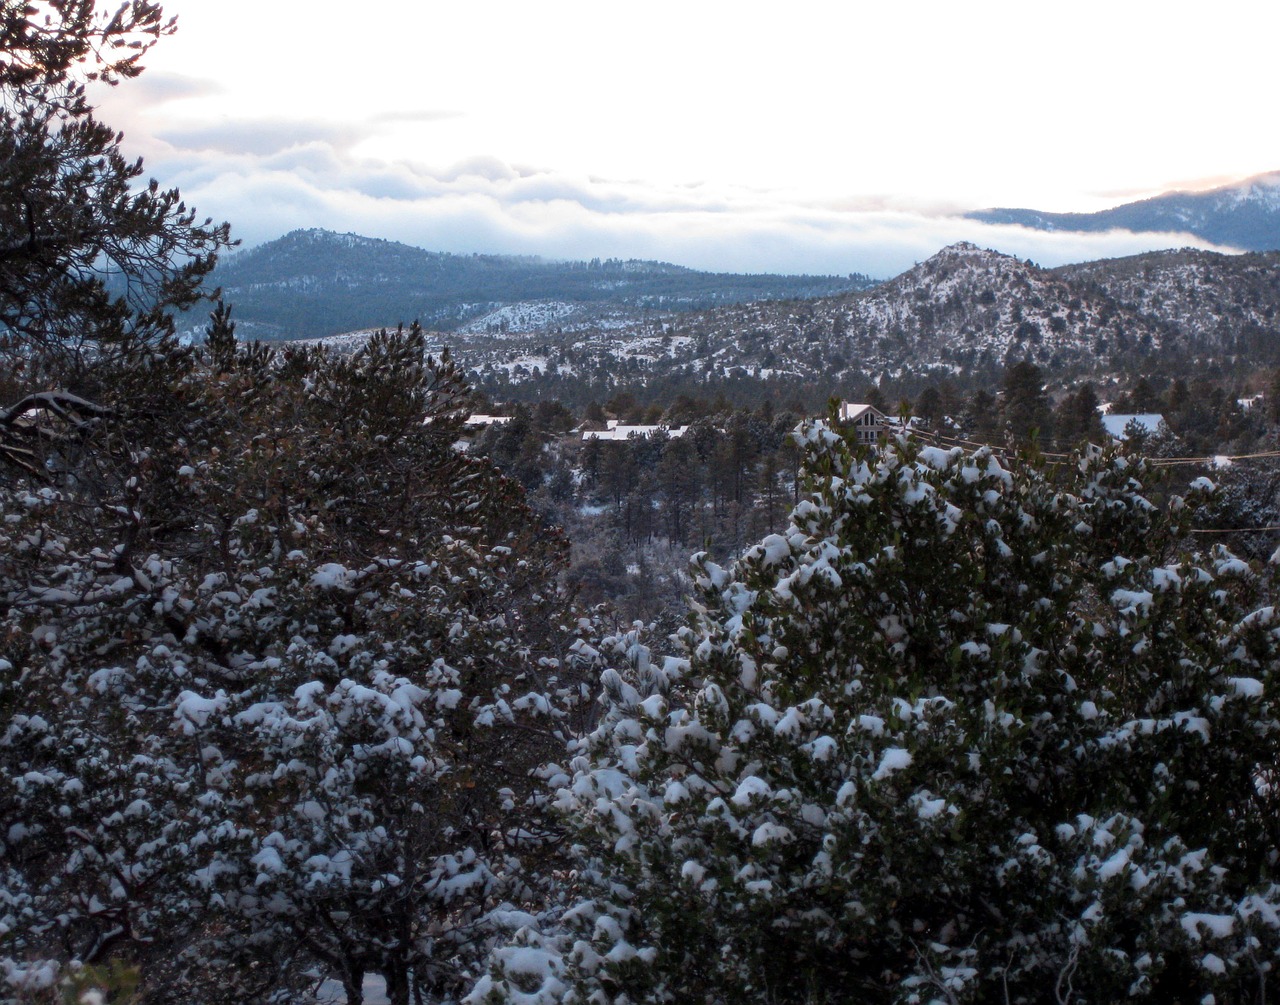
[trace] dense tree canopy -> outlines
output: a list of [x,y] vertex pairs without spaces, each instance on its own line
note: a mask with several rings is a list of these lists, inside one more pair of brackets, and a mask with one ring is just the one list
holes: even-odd
[[454,449],[466,390],[450,362],[427,362],[420,332],[378,337],[352,358],[231,346],[223,313],[205,353],[170,351],[116,374],[138,403],[152,386],[151,404],[100,428],[55,465],[61,474],[45,487],[10,478],[0,495],[7,536],[0,552],[0,622],[9,644],[0,671],[0,815],[19,824],[0,839],[6,875],[0,909],[4,973],[31,992],[60,980],[68,965],[123,960],[135,967],[149,1001],[248,1001],[297,985],[304,970],[334,973],[357,999],[364,972],[382,973],[394,1001],[407,1001],[412,987],[437,999],[464,984],[493,927],[538,884],[532,863],[552,850],[530,772],[558,754],[586,703],[585,679],[595,651],[573,641],[584,627],[554,583],[568,548],[529,509],[517,484]]
[[137,0],[104,15],[88,0],[0,6],[0,315],[7,408],[0,410],[0,638],[0,947],[0,997],[57,1000],[94,986],[154,1002],[275,1001],[330,973],[358,1000],[364,972],[380,973],[394,1002],[458,995],[494,929],[506,925],[539,882],[534,862],[555,849],[530,772],[557,755],[585,704],[584,675],[596,652],[573,639],[584,628],[556,581],[568,548],[525,504],[522,490],[488,463],[455,450],[467,390],[451,361],[427,359],[420,330],[380,336],[353,357],[237,345],[227,309],[215,312],[207,346],[185,350],[173,337],[172,310],[193,304],[228,230],[197,219],[174,192],[149,183],[88,105],[84,82],[134,77],[148,45],[173,28],[156,5]]
[[727,568],[698,562],[699,595],[676,656],[659,661],[635,644],[632,660],[605,674],[606,715],[560,781],[557,801],[577,835],[582,865],[558,921],[528,928],[502,950],[472,1001],[1063,1002],[1261,1000],[1280,949],[1280,894],[1273,880],[1280,834],[1274,788],[1280,631],[1265,575],[1224,551],[1190,552],[1182,535],[1183,499],[1153,503],[1141,461],[1095,452],[1060,467],[900,442],[870,454],[819,424],[806,430],[808,488],[784,533],[769,536]]
[[[1258,536],[1251,565],[1222,549],[1191,548],[1187,514],[1236,525],[1271,521],[1242,475],[1223,493],[1201,478],[1185,496],[1156,494],[1143,461],[1093,449],[1070,465],[924,446],[907,437],[870,451],[818,422],[803,428],[800,483],[771,406],[693,424],[687,435],[586,448],[580,471],[547,477],[546,439],[572,419],[546,402],[491,431],[486,447],[520,479],[457,447],[469,392],[451,360],[428,358],[421,329],[380,334],[353,355],[237,344],[228,309],[218,306],[205,346],[178,346],[171,311],[192,305],[228,234],[143,175],[87,103],[86,81],[126,81],[173,22],[146,0],[101,13],[93,0],[0,1],[0,395],[0,721],[0,998],[59,1002],[96,988],[158,1004],[294,1001],[327,974],[358,1003],[366,974],[380,974],[392,1002],[592,1002],[959,1002],[1262,1001],[1280,949],[1280,828],[1275,783],[1280,625]],[[568,544],[528,503],[520,482],[552,499],[592,492],[625,542],[706,539],[710,510],[731,546],[763,536],[727,567],[695,558],[696,596],[670,657],[655,658],[637,630],[610,636],[563,589]],[[974,397],[972,427],[997,440],[1051,431],[1043,374],[1026,361],[1007,370],[1001,399]],[[1095,438],[1097,398],[1086,384],[1060,408],[1058,436]],[[1210,413],[1223,439],[1246,436],[1243,406],[1220,390]],[[1184,389],[1167,404],[1192,426],[1199,396]],[[940,391],[920,410],[945,418]]]

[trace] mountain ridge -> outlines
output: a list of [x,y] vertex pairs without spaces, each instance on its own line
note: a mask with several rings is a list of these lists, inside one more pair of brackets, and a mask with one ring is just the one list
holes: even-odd
[[869,290],[804,301],[752,303],[653,318],[619,328],[470,337],[448,341],[478,387],[498,399],[604,400],[620,388],[663,387],[665,396],[739,390],[749,399],[746,380],[763,381],[780,395],[815,402],[865,391],[868,385],[917,386],[952,377],[978,385],[996,385],[1007,366],[1025,359],[1066,380],[1146,372],[1221,372],[1280,364],[1280,252],[1234,255],[1188,249],[1046,269],[1010,255],[964,243],[947,247],[909,270]]
[[[810,297],[873,285],[868,276],[791,276],[707,273],[668,263],[640,260],[555,261],[538,257],[434,252],[393,241],[312,229],[293,231],[275,240],[237,253],[220,263],[210,281],[222,287],[224,299],[235,304],[238,322],[252,338],[316,337],[416,320],[433,329],[452,330],[514,305],[569,304],[573,309],[554,311],[547,325],[558,328],[599,322],[613,311],[636,316],[648,311],[688,310],[751,299]],[[491,323],[498,330],[504,325],[501,317]]]
[[999,208],[980,210],[965,214],[965,218],[992,224],[1008,224],[1048,231],[1095,232],[1120,229],[1138,233],[1150,232],[1191,234],[1218,246],[1250,251],[1280,250],[1280,171],[1272,171],[1204,192],[1175,191],[1092,213],[1054,213],[1022,208]]

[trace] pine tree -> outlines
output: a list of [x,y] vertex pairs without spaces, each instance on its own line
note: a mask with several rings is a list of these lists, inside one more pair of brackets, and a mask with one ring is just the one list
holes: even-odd
[[1020,361],[1009,367],[1004,376],[1001,395],[1001,414],[1008,436],[1016,442],[1027,442],[1034,434],[1043,439],[1052,434],[1052,414],[1044,386],[1044,374],[1036,365],[1028,361]]
[[142,186],[143,163],[125,159],[117,132],[96,119],[86,96],[87,81],[115,84],[139,75],[148,47],[174,29],[157,4],[136,0],[110,12],[99,11],[94,0],[62,0],[41,5],[4,4],[0,21],[0,161],[6,166],[0,181],[0,348],[4,353],[3,387],[10,407],[0,409],[0,465],[23,476],[45,477],[81,441],[126,412],[122,386],[100,376],[124,360],[138,361],[173,336],[172,310],[195,304],[219,251],[229,243],[228,226],[197,221],[175,190],[162,190],[155,182]]
[[354,356],[226,345],[227,316],[218,311],[208,352],[155,354],[149,366],[117,371],[134,402],[153,386],[152,405],[84,440],[45,486],[10,484],[0,495],[7,536],[0,550],[0,615],[9,645],[0,673],[0,814],[22,824],[3,835],[0,965],[10,983],[34,992],[88,964],[132,966],[147,1001],[246,1001],[298,987],[302,970],[317,967],[341,977],[356,1002],[363,972],[383,974],[392,1001],[455,995],[495,927],[533,894],[557,839],[531,774],[580,730],[591,650],[575,644],[579,615],[556,585],[568,548],[529,508],[517,483],[454,449],[468,392],[451,360],[427,360],[421,331],[380,335]]
[[1077,390],[1067,395],[1059,407],[1054,422],[1057,444],[1062,447],[1072,447],[1086,442],[1103,443],[1105,438],[1099,410],[1099,401],[1093,383],[1087,382]]
[[193,305],[219,250],[229,242],[227,224],[200,223],[175,190],[162,190],[155,181],[142,186],[143,163],[125,158],[117,132],[96,119],[86,97],[85,82],[98,79],[111,84],[139,75],[149,45],[174,29],[157,4],[137,0],[109,13],[98,10],[94,0],[70,0],[35,6],[5,3],[0,27],[0,160],[6,167],[0,182],[0,320],[10,349],[36,355],[31,365],[50,354],[64,367],[79,348],[90,347],[95,357],[121,346],[152,341],[172,332],[171,309]]

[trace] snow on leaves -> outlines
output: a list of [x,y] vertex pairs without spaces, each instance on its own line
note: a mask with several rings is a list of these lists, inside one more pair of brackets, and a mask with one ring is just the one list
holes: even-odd
[[285,989],[312,965],[335,974],[354,991],[365,972],[382,973],[393,998],[406,1001],[411,982],[435,995],[456,993],[486,947],[493,909],[529,901],[536,885],[535,860],[553,853],[553,837],[533,770],[558,757],[585,713],[587,672],[598,653],[572,639],[587,627],[555,586],[565,544],[539,524],[516,486],[487,464],[452,450],[464,388],[450,362],[428,363],[417,331],[375,338],[353,358],[245,347],[213,362],[176,355],[162,360],[166,414],[124,421],[130,449],[87,456],[77,477],[33,492],[20,483],[0,484],[0,514],[8,531],[0,556],[0,614],[12,645],[0,672],[0,799],[4,819],[23,822],[0,836],[7,877],[0,903],[0,948],[12,984],[123,954],[195,1000],[248,1000],[249,960]]
[[697,596],[676,658],[659,665],[632,635],[614,640],[602,719],[562,779],[556,803],[575,829],[582,863],[559,918],[524,927],[511,944],[539,947],[541,967],[520,976],[496,965],[468,1001],[597,1002],[710,1000],[952,1002],[977,1000],[1066,1001],[1256,996],[1280,952],[1280,890],[1271,883],[1279,837],[1272,773],[1279,727],[1271,703],[1280,634],[1260,576],[1224,551],[1190,552],[1180,524],[1188,506],[1152,493],[1142,461],[1092,452],[1072,467],[897,442],[871,454],[818,423],[801,430],[809,482],[789,527],[722,568],[696,557]]

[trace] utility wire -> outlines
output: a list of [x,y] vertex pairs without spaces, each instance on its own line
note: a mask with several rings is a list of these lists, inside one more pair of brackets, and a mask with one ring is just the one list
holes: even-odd
[[[1217,467],[1227,463],[1272,459],[1280,459],[1280,449],[1239,455],[1223,455],[1172,457],[1144,457],[1148,464],[1156,467],[1189,466]],[[914,430],[916,435],[947,445],[976,448],[985,447],[1004,454],[1010,449],[1008,446],[979,442],[935,431]],[[1041,450],[1039,455],[1054,460],[1071,460],[1074,454],[1046,451]]]
[[[1280,450],[1240,455],[1218,455],[1203,457],[1145,458],[1149,464],[1159,467],[1184,466],[1218,466],[1224,461],[1233,462],[1280,458]],[[923,437],[944,445],[978,448],[988,448],[1006,457],[1009,448],[965,439],[934,431],[914,431]],[[1280,532],[1280,524],[1271,526],[1230,528],[1189,528],[1187,533],[1203,535]],[[1055,460],[1070,460],[1074,455],[1040,451],[1041,456]]]
[[1219,534],[1252,533],[1280,532],[1280,525],[1272,525],[1274,526],[1243,528],[1191,528],[1188,532],[1194,534]]

